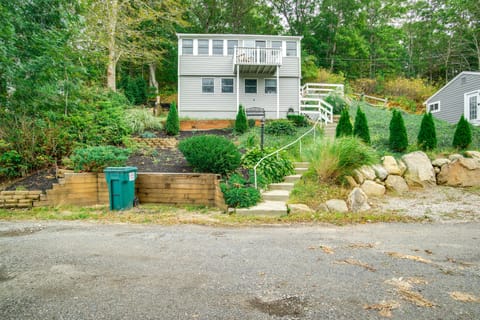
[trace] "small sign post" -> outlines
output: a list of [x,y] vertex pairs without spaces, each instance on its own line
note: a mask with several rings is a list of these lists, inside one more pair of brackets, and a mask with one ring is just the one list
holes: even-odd
[[261,149],[263,152],[264,146],[264,136],[265,116],[265,110],[264,108],[256,107],[246,108],[246,113],[247,117],[261,117],[260,122],[261,120]]

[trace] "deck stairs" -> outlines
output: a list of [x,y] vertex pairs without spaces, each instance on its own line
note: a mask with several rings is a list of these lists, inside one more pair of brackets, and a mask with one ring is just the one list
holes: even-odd
[[325,98],[332,93],[344,96],[344,86],[340,84],[311,83],[305,83],[300,89],[300,98],[299,113],[307,116],[313,120],[321,119],[326,124],[333,123],[333,106],[328,103]]

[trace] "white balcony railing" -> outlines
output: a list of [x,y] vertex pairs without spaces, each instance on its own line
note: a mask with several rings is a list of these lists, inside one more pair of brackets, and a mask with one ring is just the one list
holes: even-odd
[[241,47],[235,47],[234,52],[234,64],[243,65],[282,65],[282,56],[281,49],[271,48],[265,48],[257,47],[253,48]]

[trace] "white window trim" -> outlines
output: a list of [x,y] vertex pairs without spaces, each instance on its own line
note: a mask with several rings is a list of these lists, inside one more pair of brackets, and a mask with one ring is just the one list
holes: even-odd
[[[201,88],[201,92],[202,94],[211,95],[215,94],[215,78],[213,77],[202,77],[200,80]],[[205,79],[213,79],[213,92],[204,92],[203,89],[203,80]]]
[[[265,78],[264,81],[264,94],[269,96],[273,95],[277,95],[278,89],[278,82],[276,78]],[[268,80],[275,80],[276,84],[276,88],[275,86],[276,92],[272,93],[267,93],[266,90],[267,89],[266,82]],[[258,87],[258,84],[257,85]]]
[[[244,94],[247,95],[256,95],[258,94],[259,84],[258,78],[245,78],[244,81]],[[246,90],[246,80],[256,80],[256,92],[254,93],[247,93]]]
[[[235,90],[235,79],[230,77],[223,77],[222,79],[221,77],[220,83],[221,87],[220,92],[223,94],[231,95],[236,93]],[[223,92],[223,79],[231,79],[232,81],[232,92]],[[258,87],[258,84],[257,85]]]
[[[436,113],[440,111],[441,109],[441,105],[440,101],[436,101],[434,102],[428,103],[427,107],[427,111],[431,113]],[[432,111],[431,108],[432,105],[436,105],[434,104],[438,104],[438,109]]]

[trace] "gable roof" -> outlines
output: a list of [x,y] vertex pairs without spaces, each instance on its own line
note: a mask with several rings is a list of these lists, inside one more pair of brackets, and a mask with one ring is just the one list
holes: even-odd
[[480,72],[470,71],[464,71],[462,72],[456,76],[440,89],[426,100],[424,103],[425,105],[441,92],[456,80],[463,75],[470,75],[479,76],[480,78]]

